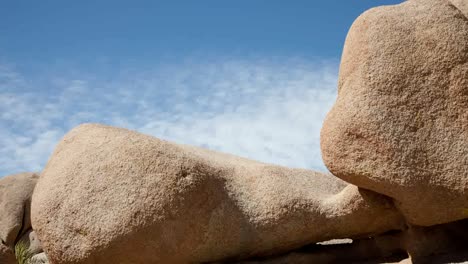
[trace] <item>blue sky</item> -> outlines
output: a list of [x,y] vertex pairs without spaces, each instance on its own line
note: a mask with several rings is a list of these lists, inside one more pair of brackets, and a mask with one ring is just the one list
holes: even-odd
[[320,155],[319,134],[321,122],[336,97],[336,81],[341,51],[346,34],[352,22],[360,13],[374,6],[396,4],[403,1],[343,1],[278,1],[274,0],[198,1],[3,1],[0,13],[0,176],[23,171],[41,171],[58,140],[72,127],[84,122],[97,122],[134,129],[147,134],[181,143],[193,144],[280,165],[308,168],[325,171]]

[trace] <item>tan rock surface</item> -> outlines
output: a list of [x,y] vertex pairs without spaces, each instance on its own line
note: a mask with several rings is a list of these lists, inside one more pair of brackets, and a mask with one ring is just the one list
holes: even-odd
[[449,0],[451,3],[452,4],[458,9],[467,17],[468,17],[468,1],[464,0]]
[[49,264],[48,258],[47,257],[44,252],[37,254],[33,256],[32,257],[29,262],[28,264]]
[[33,173],[21,173],[0,178],[0,240],[2,245],[2,249],[0,249],[0,259],[3,257],[10,258],[10,256],[1,256],[3,254],[12,254],[15,243],[24,233],[31,229],[30,214],[30,209],[31,197],[39,176]]
[[368,191],[361,190],[330,175],[299,169],[293,169],[266,164],[230,155],[189,146],[175,144],[131,131],[101,125],[87,124],[73,129],[59,143],[42,174],[33,196],[32,213],[32,223],[51,262],[55,264],[66,263],[181,263],[210,261],[282,252],[313,242],[378,233],[402,227],[401,217],[387,198]]
[[374,8],[366,12],[355,21],[347,36],[341,63],[337,101],[325,120],[321,135],[321,147],[325,163],[333,174],[351,183],[392,197],[409,222],[416,225],[426,226],[454,221],[468,217],[468,21],[466,14],[466,0],[446,0],[411,0],[398,5]]

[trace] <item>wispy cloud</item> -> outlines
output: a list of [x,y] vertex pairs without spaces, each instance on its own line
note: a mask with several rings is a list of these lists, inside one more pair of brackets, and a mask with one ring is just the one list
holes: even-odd
[[23,171],[40,171],[57,142],[69,129],[83,122],[98,122],[132,129],[161,138],[181,143],[191,144],[281,165],[325,170],[320,156],[319,143],[319,131],[326,113],[334,102],[337,70],[337,62],[310,61],[297,59],[269,60],[253,59],[202,61],[159,66],[152,69],[134,69],[120,72],[111,78],[103,78],[97,74],[85,73],[68,77],[60,73],[49,72],[40,79],[14,70],[6,66],[0,66],[0,175]]

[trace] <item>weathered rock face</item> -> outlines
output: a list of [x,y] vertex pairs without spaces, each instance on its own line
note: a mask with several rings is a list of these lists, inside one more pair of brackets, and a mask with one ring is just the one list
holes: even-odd
[[398,5],[375,8],[366,12],[357,19],[350,30],[344,48],[340,71],[338,97],[322,128],[321,143],[322,152],[325,163],[333,174],[351,183],[392,197],[410,223],[425,226],[454,221],[468,217],[468,33],[467,2],[460,0],[447,1],[441,0],[411,0]]
[[281,252],[313,242],[380,233],[388,230],[402,228],[402,219],[391,203],[384,197],[348,184],[335,177],[310,171],[274,166],[200,148],[175,144],[126,130],[99,125],[87,124],[78,127],[68,133],[58,145],[42,174],[33,196],[32,211],[32,223],[51,262],[56,264],[65,263],[193,263]]
[[30,229],[31,229],[30,212],[31,197],[39,176],[33,173],[23,173],[14,175],[6,176],[0,179],[0,238],[1,242],[0,251],[0,263],[8,263],[7,261],[1,259],[14,259],[14,248],[16,241]]

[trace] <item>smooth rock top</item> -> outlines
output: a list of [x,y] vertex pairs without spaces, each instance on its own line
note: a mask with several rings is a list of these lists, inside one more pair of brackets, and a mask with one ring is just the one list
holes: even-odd
[[449,222],[468,217],[468,24],[466,0],[411,0],[398,5],[374,8],[366,12],[355,21],[347,36],[341,63],[337,101],[325,120],[321,135],[321,145],[324,162],[333,174],[351,183],[392,197],[410,223],[425,226]]
[[189,146],[175,144],[128,130],[93,124],[86,124],[73,129],[59,143],[42,174],[33,196],[32,211],[32,224],[51,263],[195,263],[283,252],[311,243],[336,238],[346,238],[379,233],[402,227],[402,218],[388,199],[378,194],[360,189],[330,175],[301,169],[294,169],[271,165],[217,152]]

